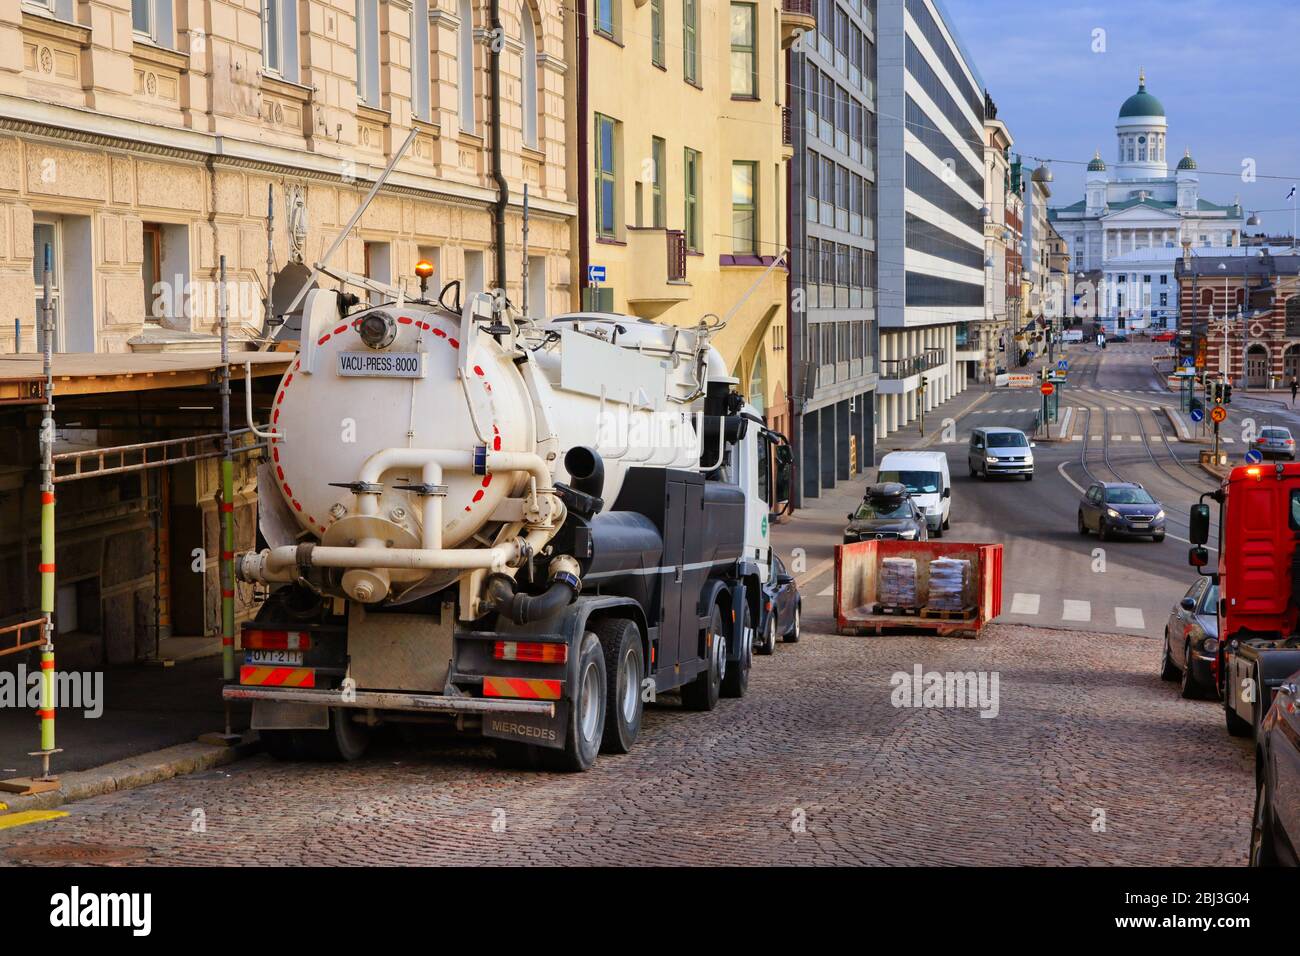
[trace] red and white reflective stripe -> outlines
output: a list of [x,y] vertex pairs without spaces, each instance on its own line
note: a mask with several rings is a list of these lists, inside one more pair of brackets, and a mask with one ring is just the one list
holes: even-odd
[[568,659],[568,644],[548,642],[526,642],[496,641],[494,647],[494,659],[501,660],[546,663],[566,663]]

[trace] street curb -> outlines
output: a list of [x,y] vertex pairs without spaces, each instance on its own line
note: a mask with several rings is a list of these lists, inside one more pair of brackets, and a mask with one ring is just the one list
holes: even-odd
[[181,744],[103,765],[89,770],[69,773],[59,778],[62,786],[59,790],[28,796],[6,796],[7,813],[53,808],[104,794],[141,787],[182,775],[207,770],[232,763],[261,750],[255,735],[234,746],[223,746],[193,742]]
[[1169,406],[1163,406],[1164,411],[1177,433],[1179,442],[1197,444],[1206,444],[1208,439],[1193,436],[1190,429],[1178,411]]

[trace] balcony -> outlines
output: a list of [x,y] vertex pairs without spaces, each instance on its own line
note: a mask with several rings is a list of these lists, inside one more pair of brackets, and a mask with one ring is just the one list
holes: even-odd
[[683,231],[651,228],[630,228],[627,233],[628,264],[627,277],[627,299],[638,315],[651,319],[677,303],[690,299],[692,288],[686,279],[687,267],[686,237]]
[[793,112],[789,106],[782,106],[781,111],[781,132],[782,158],[788,161],[794,157]]
[[923,374],[946,363],[946,350],[939,348],[931,348],[922,353],[905,359],[885,359],[880,361],[880,378],[884,381],[902,382],[906,380]]
[[816,30],[816,19],[814,11],[814,0],[782,0],[780,24],[781,32],[781,45],[784,50],[790,48],[798,38],[805,33]]

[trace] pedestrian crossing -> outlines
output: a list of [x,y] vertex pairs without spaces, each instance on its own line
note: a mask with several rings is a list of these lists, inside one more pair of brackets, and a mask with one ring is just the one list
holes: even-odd
[[[1012,597],[1010,604],[1004,613],[1026,617],[1041,617],[1040,611],[1046,610],[1049,616],[1056,615],[1059,608],[1059,620],[1064,623],[1105,625],[1107,614],[1101,612],[1094,617],[1092,602],[1078,599],[1062,599],[1045,610],[1041,594],[1016,592]],[[1116,627],[1123,630],[1144,631],[1146,627],[1143,609],[1134,607],[1113,607],[1113,622]]]

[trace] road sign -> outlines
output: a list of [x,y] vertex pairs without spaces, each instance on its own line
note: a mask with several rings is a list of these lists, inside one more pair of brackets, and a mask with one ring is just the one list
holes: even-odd
[[1216,424],[1220,424],[1226,420],[1228,416],[1227,409],[1220,405],[1216,405],[1210,413],[1212,421]]
[[1194,367],[1195,363],[1193,357],[1189,356],[1183,358],[1182,363],[1183,367],[1189,368]]
[[1061,371],[1067,371],[1069,366],[1068,360],[1059,360],[1057,363],[1057,369]]
[[1199,423],[1203,421],[1205,416],[1203,410],[1200,408],[1193,408],[1190,413],[1190,416],[1193,422]]
[[1040,392],[1045,396],[1051,396],[1055,390],[1055,385],[1050,382],[1044,382],[1040,388]]
[[587,272],[588,284],[597,284],[605,282],[606,278],[606,267],[602,265],[589,265]]
[[1257,450],[1253,449],[1246,453],[1244,457],[1246,462],[1249,464],[1259,464],[1263,459],[1263,454]]

